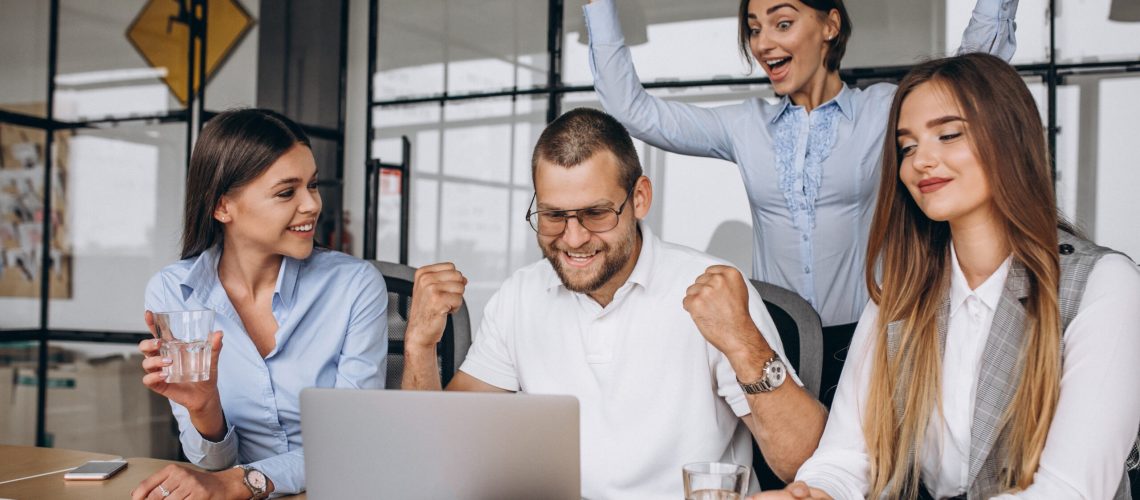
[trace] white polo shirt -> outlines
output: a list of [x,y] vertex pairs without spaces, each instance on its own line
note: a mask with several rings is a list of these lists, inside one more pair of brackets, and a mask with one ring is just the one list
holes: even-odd
[[[687,289],[710,265],[726,263],[696,250],[658,240],[645,224],[641,225],[643,241],[638,261],[627,282],[617,291],[612,302],[605,309],[586,295],[568,291],[546,259],[523,268],[508,278],[486,306],[483,320],[461,370],[482,381],[503,389],[538,394],[573,395],[580,401],[582,493],[585,498],[677,498],[683,495],[681,467],[688,462],[720,461],[751,465],[751,434],[738,417],[751,413],[727,358],[703,338],[682,304]],[[784,358],[782,346],[774,325],[758,294],[749,286],[751,317],[774,351]],[[793,381],[800,382],[788,365]]]

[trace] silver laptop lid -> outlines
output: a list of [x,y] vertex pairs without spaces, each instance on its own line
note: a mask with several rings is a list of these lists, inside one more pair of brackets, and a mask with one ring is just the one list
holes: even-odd
[[319,500],[336,498],[461,499],[580,499],[579,409],[576,397],[567,396],[380,390],[322,389],[311,388],[301,391],[302,424],[308,497]]

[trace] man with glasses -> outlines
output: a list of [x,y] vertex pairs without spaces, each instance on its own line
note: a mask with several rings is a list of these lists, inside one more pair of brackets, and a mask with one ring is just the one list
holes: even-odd
[[[641,220],[649,213],[653,188],[643,172],[628,132],[609,115],[591,109],[573,109],[549,125],[540,137],[531,162],[535,196],[527,217],[546,259],[514,272],[490,301],[466,359],[447,390],[572,394],[580,400],[583,496],[589,498],[675,498],[682,492],[681,467],[688,462],[717,461],[751,465],[750,430],[776,473],[789,479],[817,445],[826,416],[823,407],[804,389],[784,359],[778,334],[758,294],[736,269],[698,251],[659,240]],[[422,267],[416,274],[405,346],[404,389],[441,389],[435,347],[441,337],[447,314],[459,306],[467,279],[449,263]]]

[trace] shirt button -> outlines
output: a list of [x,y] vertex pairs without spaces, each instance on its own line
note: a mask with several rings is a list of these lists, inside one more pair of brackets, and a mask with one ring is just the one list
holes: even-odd
[[805,241],[809,241],[809,236],[806,234],[802,234],[801,236],[801,240],[807,242]]
[[810,266],[805,266],[804,268],[804,272],[805,274],[809,274],[811,273],[811,269]]

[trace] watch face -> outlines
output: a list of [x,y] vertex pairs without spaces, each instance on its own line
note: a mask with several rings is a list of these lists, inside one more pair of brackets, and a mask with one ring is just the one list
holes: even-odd
[[264,491],[267,482],[265,475],[256,469],[248,471],[247,478],[251,486],[252,486],[260,491]]
[[771,362],[766,366],[765,375],[766,380],[773,389],[783,384],[787,376],[787,371],[784,364],[781,360],[777,359]]

